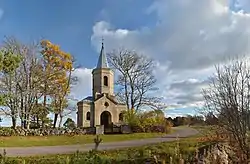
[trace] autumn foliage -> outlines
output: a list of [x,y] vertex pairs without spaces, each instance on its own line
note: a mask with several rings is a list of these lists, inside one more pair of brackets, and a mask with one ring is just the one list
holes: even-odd
[[168,121],[165,119],[163,111],[159,110],[153,110],[145,112],[139,112],[132,109],[125,112],[124,113],[124,122],[132,127],[132,131],[137,132],[169,132],[172,126],[172,124]]
[[[73,58],[70,54],[65,52],[60,49],[59,45],[53,44],[50,41],[46,40],[42,40],[41,43],[42,50],[41,53],[43,55],[45,76],[48,78],[50,83],[51,83],[51,87],[50,88],[52,92],[49,94],[52,99],[51,107],[52,107],[55,114],[53,127],[54,126],[55,128],[58,116],[59,115],[61,119],[59,125],[61,125],[61,121],[63,116],[63,109],[68,106],[67,105],[66,95],[70,92],[70,85],[71,75],[73,67]],[[45,96],[47,95],[46,93]]]
[[65,111],[68,107],[68,102],[67,100],[69,95],[72,82],[73,58],[71,54],[62,50],[59,45],[54,44],[47,40],[41,40],[39,44],[31,45],[24,44],[12,38],[7,38],[4,43],[4,47],[0,49],[0,72],[1,96],[0,100],[2,105],[8,107],[8,110],[2,110],[7,115],[11,117],[13,126],[15,129],[18,116],[21,120],[21,126],[24,128],[29,128],[29,126],[42,127],[51,122],[47,117],[50,112],[54,114],[53,126],[55,127],[59,117],[59,127],[62,123],[62,119],[65,115]]
[[229,140],[229,136],[225,134],[218,134],[220,135],[215,135],[200,137],[196,139],[200,142],[219,142],[217,143],[222,142],[227,142],[225,141]]

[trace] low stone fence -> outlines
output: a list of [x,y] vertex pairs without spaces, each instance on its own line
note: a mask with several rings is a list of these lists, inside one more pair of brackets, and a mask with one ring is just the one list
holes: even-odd
[[84,127],[71,129],[61,128],[48,128],[30,129],[26,129],[18,128],[14,129],[5,127],[0,127],[0,136],[42,136],[61,135],[76,135],[93,134],[97,134],[95,133],[102,134],[127,134],[131,133],[150,132],[165,132],[165,131],[164,127],[160,126],[156,126],[148,127],[146,131],[139,127],[131,127],[128,125],[118,125],[112,124],[108,127],[103,128],[102,132],[101,133],[100,128],[93,127]]
[[37,129],[26,129],[18,128],[14,129],[10,128],[0,128],[0,136],[43,136],[60,135],[82,135],[84,134],[91,133],[89,129],[87,128],[77,128],[73,129],[55,128],[49,128],[41,129],[43,128]]
[[[30,129],[26,129],[18,128],[14,129],[7,127],[4,127],[0,128],[0,136],[43,136],[62,135],[77,135],[92,134],[96,134],[96,127],[84,127],[71,129],[61,128],[48,128]],[[120,127],[115,126],[105,129],[103,127],[104,132],[101,134],[108,133],[120,133],[124,132],[124,133],[128,133],[130,132],[125,132],[126,130],[121,130],[124,129],[123,126],[118,126]],[[100,130],[97,132],[100,133]]]

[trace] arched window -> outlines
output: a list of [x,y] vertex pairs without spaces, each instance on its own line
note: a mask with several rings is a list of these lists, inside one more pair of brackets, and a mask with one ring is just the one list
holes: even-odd
[[119,116],[119,121],[123,121],[123,113],[120,113]]
[[86,120],[90,120],[90,112],[87,112],[86,115]]
[[104,86],[108,86],[108,77],[106,76],[104,76]]

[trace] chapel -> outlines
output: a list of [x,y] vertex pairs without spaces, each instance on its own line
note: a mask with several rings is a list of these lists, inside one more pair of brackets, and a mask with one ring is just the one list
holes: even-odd
[[110,125],[122,122],[123,116],[122,112],[126,110],[127,108],[125,104],[118,101],[114,94],[114,74],[113,70],[109,67],[106,55],[104,51],[104,45],[102,41],[101,50],[96,68],[92,72],[92,95],[86,97],[82,100],[77,103],[78,110],[77,113],[77,127],[94,127],[97,125],[104,125],[104,128]]

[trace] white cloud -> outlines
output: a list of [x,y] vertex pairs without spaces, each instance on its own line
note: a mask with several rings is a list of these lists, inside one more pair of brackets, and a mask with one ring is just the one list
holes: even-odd
[[[159,63],[156,71],[156,76],[158,80],[158,84],[161,89],[160,94],[164,96],[165,100],[175,107],[188,107],[202,104],[202,98],[199,91],[201,86],[205,86],[205,80],[213,71],[213,65],[222,62],[228,57],[235,56],[248,55],[250,51],[250,14],[247,13],[247,9],[250,5],[248,0],[238,0],[240,4],[244,5],[244,12],[237,12],[230,10],[229,1],[225,0],[155,0],[148,9],[148,14],[156,14],[157,18],[157,23],[152,27],[143,27],[130,30],[123,28],[116,27],[110,22],[101,21],[96,23],[93,28],[93,33],[91,39],[93,45],[99,50],[100,46],[99,41],[101,37],[105,38],[105,47],[107,51],[120,47],[124,47],[136,50],[152,57]],[[147,20],[147,16],[141,19]]]
[[248,14],[236,13],[230,10],[229,7],[224,5],[217,0],[202,0],[198,1],[192,0],[185,1],[179,0],[171,0],[167,1],[159,0],[153,3],[149,8],[149,12],[152,14],[157,14],[158,20],[157,24],[152,28],[144,27],[140,29],[130,30],[115,27],[109,23],[103,21],[96,23],[93,29],[92,41],[95,45],[100,37],[104,36],[107,43],[107,49],[123,46],[143,52],[156,58],[164,64],[169,60],[171,69],[190,69],[205,68],[219,61],[224,60],[225,56],[241,55],[250,52],[250,42],[248,42],[250,35],[250,15]]
[[71,92],[71,96],[75,98],[76,99],[80,100],[86,97],[86,96],[90,96],[92,93],[92,73],[91,75],[92,69],[84,68],[78,68],[73,72],[73,76],[76,76],[78,80],[76,85],[73,86]]
[[[206,87],[208,85],[208,81],[206,80],[192,79],[189,79],[180,81],[173,82],[171,83],[169,89],[167,90],[168,94],[167,95],[171,96],[175,101],[178,104],[185,106],[191,106],[196,107],[203,104],[202,103],[203,99],[201,93],[202,89]],[[169,95],[169,93],[172,93],[172,95]]]
[[[195,115],[199,114],[197,111],[197,109],[189,108],[174,108],[176,109],[171,109],[167,110],[166,115],[166,117],[171,117],[173,118],[178,116],[189,115]],[[185,113],[182,112],[185,111]]]

